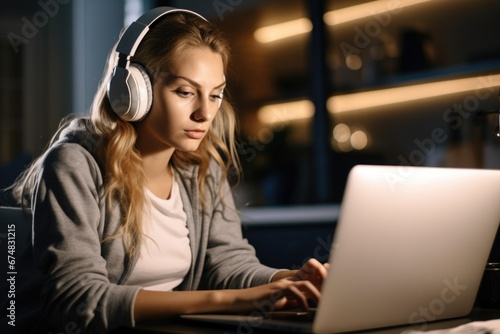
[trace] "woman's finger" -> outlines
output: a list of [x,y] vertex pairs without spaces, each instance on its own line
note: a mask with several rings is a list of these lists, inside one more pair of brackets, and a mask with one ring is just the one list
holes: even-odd
[[320,292],[311,282],[307,281],[297,281],[292,284],[288,289],[289,293],[290,291],[294,297],[298,297],[301,305],[307,308],[308,304],[307,300],[310,298],[317,302],[319,301],[320,296]]
[[307,298],[303,291],[297,286],[295,285],[291,285],[288,289],[288,293],[291,293],[291,298],[298,302],[301,308],[308,309],[309,305],[308,304]]

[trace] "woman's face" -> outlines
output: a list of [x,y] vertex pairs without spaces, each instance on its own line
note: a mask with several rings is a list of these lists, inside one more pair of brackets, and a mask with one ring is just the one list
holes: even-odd
[[149,114],[142,122],[138,123],[138,131],[140,146],[147,145],[149,150],[163,150],[171,148],[183,151],[195,151],[207,132],[219,108],[225,84],[224,70],[221,56],[207,48],[191,48],[186,50],[172,66],[168,75],[160,76],[153,86],[153,101],[152,108]]

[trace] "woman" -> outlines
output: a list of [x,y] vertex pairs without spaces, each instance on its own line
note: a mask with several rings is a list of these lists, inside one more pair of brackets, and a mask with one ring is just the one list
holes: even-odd
[[[326,267],[311,259],[299,271],[279,270],[260,265],[252,247],[241,237],[241,229],[226,177],[230,168],[238,170],[238,161],[234,141],[235,119],[231,106],[223,97],[229,50],[227,43],[211,24],[193,12],[161,8],[145,14],[150,30],[135,43],[130,54],[111,52],[101,85],[96,95],[89,118],[77,118],[62,126],[45,152],[19,179],[14,188],[17,199],[29,198],[33,215],[33,243],[22,259],[26,270],[19,269],[19,281],[24,283],[17,295],[17,325],[36,333],[63,331],[105,332],[121,326],[133,326],[138,322],[191,313],[253,310],[262,302],[271,300],[277,310],[294,305],[307,308],[307,298],[318,302],[321,283],[326,276]],[[140,107],[134,106],[135,93],[120,93],[119,75],[124,69],[144,77],[150,91],[144,99],[139,91]],[[137,116],[131,110],[144,107],[144,115]]]

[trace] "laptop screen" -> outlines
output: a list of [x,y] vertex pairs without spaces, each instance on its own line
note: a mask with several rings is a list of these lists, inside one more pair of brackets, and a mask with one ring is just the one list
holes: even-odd
[[500,171],[475,169],[359,165],[353,168],[349,175],[330,256],[330,271],[324,286],[314,325],[314,332],[338,332],[416,323],[425,323],[436,320],[463,316],[469,313],[473,305],[482,274],[500,221]]

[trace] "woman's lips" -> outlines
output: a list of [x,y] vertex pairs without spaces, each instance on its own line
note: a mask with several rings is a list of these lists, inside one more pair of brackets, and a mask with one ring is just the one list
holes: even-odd
[[185,130],[184,133],[189,137],[193,139],[200,139],[204,137],[205,133],[205,131],[204,130],[194,129],[192,130]]

